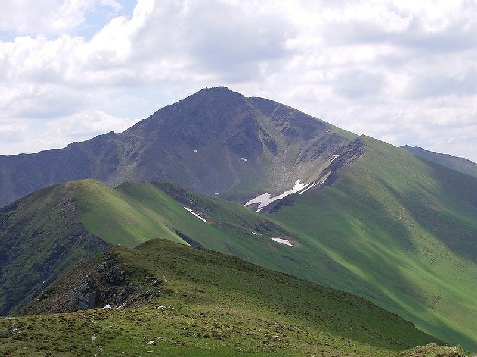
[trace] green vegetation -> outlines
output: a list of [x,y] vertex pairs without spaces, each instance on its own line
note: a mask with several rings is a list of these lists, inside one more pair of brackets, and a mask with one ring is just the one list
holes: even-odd
[[412,147],[407,145],[402,147],[408,151],[422,158],[432,162],[437,163],[441,165],[463,173],[477,177],[477,163],[470,161],[470,160],[446,154],[438,153],[426,150],[419,147]]
[[[146,304],[133,308],[88,310],[68,313],[8,318],[0,318],[0,354],[12,356],[120,356],[124,355],[201,356],[386,356],[402,353],[409,348],[439,341],[414,328],[412,324],[391,313],[387,312],[356,296],[313,284],[294,277],[265,269],[231,256],[161,240],[152,240],[133,250],[121,247],[103,254],[74,270],[49,288],[49,292],[61,292],[77,289],[76,284],[89,274],[83,267],[100,270],[100,262],[114,258],[126,273],[129,280],[141,291],[151,289],[151,281],[161,281],[160,295]],[[44,306],[59,300],[53,293],[37,304]]]
[[[284,207],[273,216],[296,234],[346,268],[345,272],[326,271],[333,278],[326,284],[364,296],[377,304],[412,321],[420,328],[452,344],[460,344],[470,350],[477,351],[477,313],[475,309],[477,302],[477,281],[477,250],[475,243],[477,232],[477,181],[473,178],[437,165],[431,165],[404,151],[369,138],[364,138],[365,154],[363,158],[340,171],[340,178],[333,186],[295,197],[295,205]],[[355,285],[349,285],[349,276],[353,276],[366,292]],[[367,293],[375,289],[386,294],[385,298]],[[318,274],[311,281],[321,282]]]
[[[477,351],[476,301],[477,249],[474,243],[477,232],[477,184],[475,178],[421,160],[401,149],[367,138],[360,138],[364,144],[365,156],[339,171],[339,179],[332,185],[286,199],[272,215],[257,214],[238,204],[196,194],[169,183],[125,183],[114,189],[93,180],[76,181],[40,191],[2,209],[1,263],[6,272],[0,298],[5,313],[14,310],[39,294],[44,287],[76,262],[112,245],[131,247],[151,239],[160,238],[226,253],[273,270],[287,273],[315,283],[340,289],[363,297],[412,322],[421,329],[451,344],[459,344],[471,351]],[[276,243],[271,238],[287,239],[293,246]],[[9,247],[22,247],[18,252]],[[17,260],[9,259],[16,253]]]
[[[57,296],[58,312],[81,306],[99,306],[112,297],[126,304],[136,301],[135,310],[100,310],[64,315],[3,319],[0,337],[1,354],[58,355],[99,354],[104,347],[110,356],[124,352],[141,355],[154,345],[173,356],[179,347],[182,355],[210,355],[209,347],[219,355],[255,353],[265,354],[385,355],[422,342],[407,338],[406,332],[368,320],[362,300],[343,295],[350,307],[329,304],[329,315],[315,307],[328,302],[307,299],[317,291],[277,275],[248,288],[238,271],[228,271],[239,280],[212,276],[207,258],[195,256],[204,266],[188,261],[194,273],[184,263],[157,265],[147,243],[134,252],[128,249],[160,237],[184,245],[173,248],[180,251],[190,245],[211,249],[313,282],[357,294],[404,318],[442,340],[477,352],[477,281],[477,179],[424,160],[402,150],[369,138],[356,136],[273,101],[244,97],[225,88],[206,89],[176,104],[164,108],[121,134],[110,133],[61,150],[2,158],[0,201],[6,203],[46,184],[92,176],[120,186],[114,188],[94,180],[75,181],[42,189],[0,209],[0,314],[12,314],[33,300],[24,311],[35,312],[35,300],[56,311],[50,296]],[[269,207],[269,214],[257,214],[238,204],[196,194],[169,183],[123,183],[127,180],[167,179],[196,191],[241,202],[264,192],[283,192],[299,180],[303,182],[319,181],[326,176],[333,185],[290,197]],[[72,278],[44,289],[72,266],[96,254],[119,244],[115,254],[125,262],[131,285],[121,286],[122,270],[108,270],[110,287],[103,286],[94,265],[80,267],[90,277],[86,280]],[[160,280],[165,288],[160,298],[175,308],[164,310],[141,304],[156,298],[157,288],[133,290],[135,286],[144,286],[142,272],[153,276],[164,270],[173,282]],[[429,159],[456,169],[475,170],[475,163],[431,153]],[[461,353],[431,345],[409,351],[415,356]],[[109,337],[112,326],[121,338],[116,342],[98,342],[100,332]],[[149,347],[145,326],[162,331]],[[351,316],[357,314],[363,323],[361,327],[341,316],[341,310]],[[61,327],[70,332],[76,329],[81,338],[51,331]],[[216,327],[214,319],[188,323],[202,314],[221,321]],[[65,292],[70,282],[77,284],[76,290]],[[336,335],[349,343],[348,348],[337,342]],[[329,290],[320,288],[318,295],[327,295]],[[277,285],[284,284],[289,290],[281,291]],[[284,328],[275,331],[275,322]],[[53,353],[42,349],[51,345]]]
[[90,233],[79,222],[72,192],[66,185],[58,185],[40,190],[0,210],[0,316],[10,313],[30,300],[40,293],[44,288],[67,270],[83,260],[110,247],[107,243]]
[[[122,194],[121,189],[116,190],[98,181],[92,180],[85,180],[81,181],[74,181],[67,184],[74,187],[81,221],[89,231],[111,244],[132,247],[151,239],[158,238],[163,238],[178,242],[184,242],[167,227],[161,213],[163,213],[162,206],[167,210],[171,200],[164,194],[156,190],[147,190],[149,185],[137,186],[135,193],[137,197],[128,197]],[[121,188],[126,192],[132,184],[124,184]]]

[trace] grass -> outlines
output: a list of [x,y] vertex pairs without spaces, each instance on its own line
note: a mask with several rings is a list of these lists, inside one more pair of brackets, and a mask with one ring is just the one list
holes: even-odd
[[[236,256],[274,270],[282,271],[317,283],[356,293],[411,321],[424,330],[454,344],[460,344],[471,350],[477,350],[475,321],[477,317],[474,309],[477,269],[475,263],[476,252],[472,245],[477,229],[475,221],[475,179],[423,162],[406,152],[365,137],[366,154],[360,161],[342,171],[340,180],[332,186],[295,197],[295,205],[285,207],[271,216],[257,215],[238,205],[188,192],[172,184],[125,184],[114,190],[114,195],[121,198],[121,205],[127,203],[128,211],[150,216],[171,234],[184,237],[207,248]],[[131,239],[116,227],[122,227],[116,220],[124,216],[119,213],[114,213],[110,224],[103,227],[112,236],[122,236],[127,242],[137,236],[137,232],[129,232]],[[276,236],[285,238],[295,242],[292,248],[273,243],[270,238]],[[187,206],[209,220],[205,224],[184,210],[182,206]],[[104,206],[100,205],[89,211],[90,217],[97,218]],[[149,239],[162,236],[154,232],[142,237]],[[98,224],[103,225],[104,214]]]
[[[128,272],[143,272],[131,278],[140,288],[146,288],[151,275],[163,281],[161,296],[145,305],[135,308],[90,310],[68,313],[7,318],[0,319],[0,354],[15,356],[101,356],[144,355],[177,356],[321,356],[387,356],[402,352],[417,345],[440,342],[434,338],[419,331],[410,323],[373,305],[364,299],[332,289],[315,285],[288,275],[268,270],[242,261],[234,257],[165,241],[152,240],[135,249],[117,248],[105,255],[114,254]],[[87,274],[81,268],[71,274]],[[70,274],[68,281],[77,281]],[[39,304],[49,304],[47,298]]]
[[[92,180],[72,182],[37,194],[38,202],[26,213],[15,213],[18,207],[3,211],[4,221],[23,229],[20,236],[33,238],[36,233],[48,240],[32,249],[24,241],[25,259],[14,264],[25,268],[8,287],[3,296],[16,300],[20,278],[33,283],[37,293],[42,287],[43,276],[35,274],[50,263],[49,258],[35,255],[37,251],[46,252],[65,244],[81,251],[83,242],[77,238],[85,234],[94,235],[113,245],[134,246],[150,239],[161,238],[183,243],[199,244],[203,247],[236,256],[270,269],[287,273],[317,283],[357,294],[413,322],[420,328],[452,344],[460,344],[470,351],[477,351],[475,277],[477,273],[475,239],[477,228],[476,218],[477,187],[474,178],[423,162],[406,152],[368,138],[363,138],[366,153],[363,158],[342,170],[338,181],[332,186],[298,195],[272,215],[257,214],[237,204],[188,192],[173,184],[127,183],[114,189]],[[65,207],[74,207],[83,226],[73,224],[75,215],[65,224],[64,217]],[[293,248],[272,241],[272,236],[291,240]],[[184,205],[207,219],[206,224],[184,209]],[[9,220],[17,214],[33,223],[26,226],[20,221]],[[71,195],[68,205],[59,204],[65,190]],[[79,229],[76,235],[60,230],[71,226]],[[64,242],[58,232],[67,237],[72,238]],[[63,271],[66,267],[58,263],[55,267]],[[52,279],[59,274],[45,275]],[[27,214],[39,214],[33,219]]]
[[[305,237],[319,249],[347,269],[344,275],[329,270],[325,273],[334,276],[334,281],[330,285],[365,296],[379,305],[412,321],[420,328],[453,344],[459,343],[470,350],[477,351],[477,327],[475,323],[477,316],[474,307],[477,302],[475,295],[477,270],[476,261],[477,252],[473,243],[477,232],[476,180],[447,169],[426,163],[403,151],[370,139],[365,139],[366,153],[362,159],[341,172],[341,179],[332,186],[295,198],[296,205],[283,208],[273,217],[301,237]],[[349,284],[350,275],[361,282],[362,286],[384,292],[385,298],[366,294],[355,285]],[[318,274],[311,281],[320,281]]]
[[[128,200],[119,190],[115,190],[106,185],[94,180],[85,180],[67,183],[75,187],[80,211],[80,219],[87,229],[111,244],[133,247],[147,240],[162,237],[178,242],[184,242],[177,235],[165,226],[162,216],[157,210],[150,209],[146,204],[153,201],[157,202],[162,205],[167,204],[167,197],[158,191],[148,192],[154,196],[145,198],[142,194],[140,203],[135,200]],[[138,195],[143,193],[144,189],[139,191]]]
[[79,262],[109,247],[109,245],[90,233],[78,222],[72,192],[64,185],[59,185],[40,190],[0,210],[1,231],[0,236],[0,269],[1,273],[0,296],[0,315],[8,314],[35,296],[62,273]]

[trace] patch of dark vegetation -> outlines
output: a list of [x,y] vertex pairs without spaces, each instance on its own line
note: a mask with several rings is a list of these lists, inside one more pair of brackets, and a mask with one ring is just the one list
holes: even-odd
[[182,204],[192,208],[196,208],[198,198],[197,194],[185,189],[178,185],[172,182],[163,182],[155,181],[157,182],[152,182],[152,184],[169,195],[175,200]]

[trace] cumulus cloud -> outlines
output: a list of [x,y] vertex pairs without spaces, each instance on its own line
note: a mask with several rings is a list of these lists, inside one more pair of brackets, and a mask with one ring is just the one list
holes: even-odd
[[5,0],[0,6],[0,109],[0,138],[10,138],[0,143],[0,153],[15,153],[65,145],[71,140],[80,140],[111,130],[120,131],[164,105],[169,104],[206,86],[225,85],[246,95],[257,95],[283,102],[349,130],[374,136],[398,145],[410,144],[467,157],[476,161],[477,85],[477,4],[472,1],[404,1],[360,0],[326,1],[292,0],[286,2],[221,0],[139,0],[135,2],[119,0],[46,0],[39,3]]

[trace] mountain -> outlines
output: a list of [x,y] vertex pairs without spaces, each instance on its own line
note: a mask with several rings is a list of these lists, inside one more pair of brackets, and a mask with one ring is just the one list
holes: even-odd
[[[25,311],[32,313],[64,312],[60,314],[0,319],[0,329],[4,334],[0,352],[15,350],[27,355],[42,351],[62,355],[84,356],[97,354],[110,356],[152,354],[159,353],[163,356],[232,356],[239,355],[308,356],[314,354],[348,356],[389,356],[418,345],[436,346],[442,342],[418,330],[410,323],[356,296],[313,284],[288,275],[271,271],[230,256],[163,240],[152,240],[133,249],[119,247],[98,255],[70,271],[47,288]],[[98,307],[96,310],[78,311],[78,308]]]
[[472,350],[477,350],[477,319],[475,293],[477,285],[477,179],[421,159],[406,151],[370,138],[363,138],[364,155],[358,160],[340,170],[338,179],[330,186],[293,196],[293,201],[273,213],[272,217],[311,245],[324,252],[359,280],[369,284],[368,291],[378,290],[385,293],[392,303],[376,300],[374,296],[358,293],[339,273],[327,272],[327,278],[334,280],[333,286],[340,289],[355,292],[415,323],[418,327],[448,342],[457,341]]
[[[270,214],[256,213],[238,204],[188,191],[170,183],[125,183],[114,189],[102,183],[92,180],[75,181],[41,190],[15,203],[21,210],[11,217],[22,217],[21,211],[31,206],[37,217],[28,220],[45,223],[49,230],[37,225],[38,234],[33,238],[22,232],[16,232],[17,240],[26,246],[68,226],[62,219],[50,219],[50,209],[36,209],[45,200],[45,193],[50,192],[56,202],[66,202],[63,194],[70,198],[70,210],[75,212],[76,222],[90,235],[103,244],[102,249],[119,244],[132,247],[155,238],[165,238],[226,253],[271,269],[288,273],[316,283],[355,293],[413,322],[420,328],[450,343],[462,345],[471,350],[475,345],[473,334],[475,330],[473,306],[476,302],[474,297],[476,265],[471,261],[462,259],[460,255],[466,250],[470,257],[475,256],[472,248],[475,225],[471,227],[462,217],[460,222],[444,221],[441,215],[421,219],[441,221],[436,228],[442,235],[434,236],[421,226],[423,222],[409,221],[411,213],[398,206],[401,219],[376,206],[387,204],[394,210],[395,198],[385,196],[383,189],[377,190],[376,181],[355,170],[362,161],[366,164],[361,171],[376,160],[372,156],[384,154],[379,160],[392,160],[422,176],[417,179],[430,179],[421,170],[427,166],[411,154],[398,150],[400,157],[387,157],[393,152],[396,156],[395,148],[371,139],[362,139],[366,155],[347,168],[351,173],[341,170],[339,179],[331,186],[294,195],[275,204],[274,212]],[[2,276],[5,288],[2,295],[22,304],[15,305],[13,311],[24,306],[28,299],[37,298],[46,285],[40,279],[54,280],[62,273],[27,281],[28,276],[35,277],[49,265],[48,255],[49,249],[47,245],[41,249],[26,250],[20,257],[24,261],[35,260],[36,266],[5,263],[2,269],[11,274]],[[441,169],[463,191],[472,189],[472,178],[436,165],[438,174]],[[422,214],[443,213],[445,218],[450,207],[436,211],[434,205],[440,203],[427,198],[413,203],[417,211],[422,210],[421,204],[432,209]],[[448,233],[443,228],[454,230],[456,223],[461,225],[460,234],[467,234],[468,238],[456,239],[449,248],[444,245]],[[396,180],[391,166],[378,161],[382,169],[374,173],[378,182],[384,173]],[[28,232],[33,229],[22,221],[10,225],[23,227]],[[362,186],[354,187],[345,181],[356,179]],[[74,254],[65,244],[65,258]],[[25,296],[24,286],[33,287],[32,292]],[[457,179],[471,179],[466,185]],[[407,180],[393,183],[407,185]],[[413,232],[402,234],[413,226]],[[443,193],[429,191],[439,197]],[[372,190],[365,184],[372,184]],[[57,242],[63,241],[59,235]]]
[[120,134],[108,133],[84,142],[71,144],[60,150],[49,150],[34,154],[26,154],[11,156],[0,156],[0,205],[3,205],[45,186],[75,180],[93,178],[114,186],[127,181],[171,181],[200,193],[238,199],[248,198],[265,189],[272,192],[288,189],[298,180],[305,184],[319,179],[320,175],[330,164],[332,158],[344,152],[353,135],[287,106],[261,98],[247,98],[226,88],[221,87],[202,90],[183,100],[159,110],[149,117]]
[[477,164],[467,159],[453,156],[446,154],[438,153],[426,150],[420,147],[415,146],[413,147],[407,145],[402,147],[404,149],[420,157],[439,164],[463,173],[477,177]]
[[[477,277],[477,179],[413,155],[407,151],[365,136],[355,136],[283,105],[259,98],[248,98],[224,88],[215,88],[201,91],[158,112],[121,134],[112,133],[56,151],[2,158],[2,191],[11,199],[23,189],[34,190],[33,184],[60,172],[62,181],[74,171],[84,176],[100,178],[103,182],[87,179],[46,188],[1,209],[0,248],[4,245],[1,264],[2,279],[0,300],[11,302],[3,313],[14,311],[38,295],[49,282],[57,278],[68,264],[67,254],[76,255],[69,248],[78,245],[86,257],[115,245],[132,247],[155,238],[164,238],[226,253],[265,267],[358,295],[412,322],[420,329],[448,343],[458,344],[477,352],[476,303]],[[59,207],[56,216],[49,217],[50,208],[42,206],[47,192],[52,192],[52,207]],[[60,255],[52,252],[63,236],[71,237]],[[56,155],[54,167],[41,160],[49,155]],[[90,236],[91,244],[82,245],[80,237]],[[65,230],[72,226],[83,233],[76,235]],[[67,158],[78,157],[77,166]],[[65,210],[76,215],[61,215]],[[168,183],[153,180],[170,179]],[[52,265],[49,256],[57,258]],[[64,216],[73,220],[63,222]]]
[[[0,232],[0,270],[1,274],[0,295],[0,311],[4,315],[14,312],[34,298],[50,283],[71,267],[96,253],[117,245],[132,247],[152,239],[159,238],[196,246],[201,246],[235,255],[250,261],[261,262],[272,269],[279,270],[284,259],[279,252],[268,258],[263,253],[263,249],[270,250],[273,236],[291,240],[295,237],[284,228],[238,204],[199,195],[169,183],[125,183],[114,189],[100,181],[88,180],[74,181],[42,189],[0,209],[0,221],[2,225]],[[301,267],[297,261],[291,264],[297,272]]]

